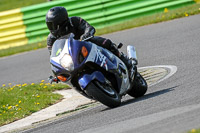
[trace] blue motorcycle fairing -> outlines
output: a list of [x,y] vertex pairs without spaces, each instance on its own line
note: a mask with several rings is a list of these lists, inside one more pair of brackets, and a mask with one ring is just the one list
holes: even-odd
[[74,63],[74,69],[77,69],[81,67],[85,62],[87,58],[87,57],[82,61],[84,62],[79,63],[79,55],[83,46],[85,46],[88,52],[88,54],[90,53],[92,45],[91,43],[84,41],[85,42],[81,41],[75,40],[72,38],[71,37],[68,41],[70,42],[68,42],[69,44],[69,52],[71,56]]
[[104,47],[97,46],[97,48],[95,52],[96,52],[94,63],[98,64],[98,65],[106,70],[106,71],[113,70],[117,69],[117,64],[116,57],[110,52],[106,49],[102,48]]
[[57,75],[59,73],[67,73],[69,72],[65,69],[59,64],[52,60],[50,60],[51,65],[52,63],[51,68],[55,75],[56,74]]
[[68,42],[68,39],[64,38],[60,38],[62,39],[59,39],[55,41],[53,46],[52,49],[50,59],[51,68],[53,72],[55,75],[65,73],[69,73],[66,69],[62,67],[60,63],[54,59],[52,58],[55,58],[59,56],[60,56],[60,55],[63,51],[64,47],[66,43],[67,40]]
[[122,72],[121,67],[118,66],[117,57],[112,53],[106,49],[105,49],[101,47],[97,46],[98,47],[96,56],[94,62],[108,71],[112,73],[114,73],[115,77],[117,81],[118,88],[120,88],[121,87],[123,78],[122,77]]
[[[121,68],[118,68],[117,63],[117,58],[114,54],[109,51],[108,50],[96,45],[96,46],[94,46],[95,44],[90,43],[92,42],[85,42],[81,44],[81,43],[82,42],[71,39],[73,40],[70,43],[72,48],[72,52],[74,49],[74,51],[72,55],[76,52],[77,55],[77,51],[82,51],[81,50],[82,46],[84,46],[88,49],[89,47],[90,52],[95,52],[95,57],[93,61],[93,63],[97,64],[101,67],[105,69],[107,71],[114,72],[117,80],[117,85],[120,89],[122,82],[122,75]],[[76,69],[83,65],[82,64],[86,62],[87,59],[85,59],[81,64],[75,63],[77,64],[75,68]],[[78,57],[74,55],[73,60],[76,60],[78,63]],[[92,48],[92,46],[97,47],[93,49]],[[87,84],[83,86],[85,87]],[[76,46],[74,45],[75,43],[76,45]],[[91,51],[92,49],[94,51]],[[78,50],[77,49],[78,47]]]
[[[68,44],[69,53],[71,56],[74,63],[74,69],[78,69],[79,68],[84,64],[87,59],[87,57],[84,59],[82,63],[80,63],[78,62],[79,56],[78,57],[79,53],[80,55],[81,49],[84,45],[88,51],[88,53],[90,53],[93,45],[95,45],[96,44],[90,43],[92,42],[83,41],[73,40],[75,39],[71,38],[68,40],[69,46]],[[99,49],[101,53],[97,54],[96,55],[94,63],[95,63],[106,69],[108,72],[108,70],[112,70],[117,68],[117,63],[116,59],[112,53],[105,49],[96,45],[97,47],[98,47],[97,53],[98,53]],[[103,58],[105,57],[106,57],[104,61]],[[112,54],[112,58],[111,56]]]
[[[117,57],[112,53],[106,49],[103,48],[90,42],[85,41],[81,41],[75,40],[71,37],[67,40],[67,52],[72,58],[72,60],[74,64],[74,71],[72,71],[75,72],[86,63],[88,62],[92,62],[99,65],[101,67],[107,71],[112,72],[110,73],[115,73],[115,76],[117,80],[118,88],[121,88],[123,78],[122,74],[121,69],[118,65]],[[96,79],[103,83],[105,81],[103,73],[99,74],[98,72],[91,75],[85,74],[83,77],[83,79],[80,78],[79,84],[84,88],[86,87],[88,83],[95,79]],[[51,59],[51,64],[53,65],[52,69],[56,74],[63,73],[71,73],[72,75],[72,72],[68,72],[68,71],[63,68],[59,63],[52,60]],[[81,63],[79,60],[80,53],[83,46],[85,46],[88,51],[88,55]],[[55,56],[61,54],[59,50],[60,49],[55,49]],[[66,45],[65,42],[63,42],[61,43]],[[66,52],[62,50],[62,54],[64,52]]]
[[100,72],[98,71],[96,71],[91,74],[86,74],[79,78],[78,82],[81,88],[84,89],[85,89],[90,82],[94,80],[97,80],[101,82],[101,83],[105,83],[106,82],[105,79],[104,75]]

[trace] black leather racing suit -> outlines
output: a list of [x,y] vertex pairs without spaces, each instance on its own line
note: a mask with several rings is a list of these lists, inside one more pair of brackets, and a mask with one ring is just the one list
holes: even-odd
[[[76,36],[73,38],[77,39],[80,39],[82,35],[84,35],[88,37],[91,36],[93,36],[95,32],[95,28],[87,23],[85,20],[80,17],[70,17],[68,23],[66,25],[67,29],[63,34],[63,31],[61,37],[62,36],[66,35],[70,33],[72,33]],[[120,54],[118,50],[114,48],[113,50],[113,45],[115,45],[115,44],[111,42],[111,40],[103,38],[104,37],[95,36],[89,40],[87,41],[90,41],[109,50],[117,56],[119,57],[119,53]],[[51,52],[52,47],[54,42],[60,37],[60,35],[54,35],[50,33],[48,36],[47,41],[47,46],[49,51]]]

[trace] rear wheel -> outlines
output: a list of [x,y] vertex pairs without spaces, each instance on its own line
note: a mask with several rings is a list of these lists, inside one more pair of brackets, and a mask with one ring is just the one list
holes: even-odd
[[148,87],[148,86],[145,79],[140,74],[138,71],[133,82],[133,87],[132,88],[128,93],[129,95],[136,98],[139,97],[143,96],[146,92]]
[[93,81],[86,87],[85,92],[90,96],[91,96],[98,101],[107,106],[111,108],[113,108],[119,106],[120,106],[121,102],[121,99],[119,95],[112,86],[107,84],[105,85],[97,81]]

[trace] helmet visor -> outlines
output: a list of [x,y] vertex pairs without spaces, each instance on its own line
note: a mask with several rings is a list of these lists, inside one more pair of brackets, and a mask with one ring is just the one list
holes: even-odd
[[49,30],[58,30],[59,29],[59,25],[54,24],[56,23],[50,22],[46,22],[47,26]]

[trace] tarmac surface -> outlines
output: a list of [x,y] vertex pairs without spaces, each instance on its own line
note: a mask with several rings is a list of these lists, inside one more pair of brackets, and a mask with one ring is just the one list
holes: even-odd
[[[49,123],[40,124],[22,132],[41,133],[54,133],[67,132],[71,133],[84,132],[90,133],[97,132],[119,132],[162,133],[181,133],[186,132],[194,128],[200,128],[200,91],[199,87],[200,81],[199,79],[200,75],[199,71],[200,65],[200,45],[200,15],[196,15],[170,21],[141,27],[105,35],[104,37],[109,38],[117,43],[122,42],[124,45],[122,51],[126,52],[126,46],[132,44],[136,47],[139,64],[140,67],[163,65],[176,66],[177,72],[171,77],[149,87],[148,91],[145,96],[137,99],[134,99],[128,96],[124,97],[121,106],[117,108],[110,109],[105,106],[100,104],[79,112],[72,114],[74,115],[65,116],[60,119],[54,120]],[[44,79],[47,79],[51,74],[49,62],[49,57],[47,49],[39,50],[0,59],[0,72],[1,77],[0,84],[4,84],[13,83],[11,84],[26,83],[39,82]]]
[[[73,111],[82,106],[91,104],[96,103],[96,101],[86,98],[81,95],[73,89],[67,89],[69,90],[64,90],[53,92],[60,94],[64,96],[62,101],[58,103],[47,108],[37,112],[23,119],[14,122],[10,124],[5,125],[1,127],[0,128],[0,132],[18,132],[18,131],[30,129],[38,125],[50,122],[52,120],[58,119],[57,116],[60,115],[59,119],[63,117],[62,114],[68,114],[65,112]],[[177,66],[151,66],[147,67],[139,68],[138,70],[143,76],[146,80],[148,84],[149,87],[158,83],[168,78],[174,74],[175,74],[177,70]],[[80,110],[82,109],[77,109]]]

